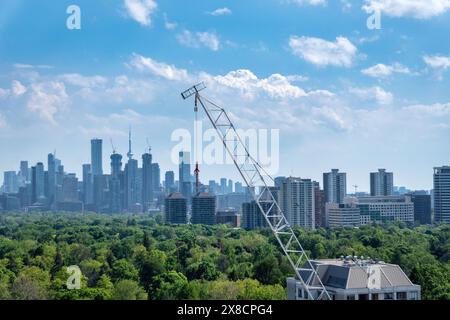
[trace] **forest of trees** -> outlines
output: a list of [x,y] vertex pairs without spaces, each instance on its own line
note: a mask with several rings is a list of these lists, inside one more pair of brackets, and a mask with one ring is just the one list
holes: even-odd
[[[163,224],[160,216],[153,218],[143,215],[139,216],[55,213],[6,213],[0,215],[0,299],[99,299],[129,300],[150,299],[154,300],[165,299],[286,299],[285,278],[292,275],[292,270],[269,230],[251,231],[233,229],[225,225],[213,226],[187,225],[176,226]],[[427,299],[450,299],[450,226],[422,227],[411,229],[400,223],[395,223],[387,226],[367,226],[356,229],[322,229],[314,231],[297,230],[299,238],[312,258],[331,258],[354,254],[368,256],[400,265],[412,281],[422,286],[422,298]],[[68,277],[67,266],[78,265],[83,273],[81,290],[68,290],[66,284]]]

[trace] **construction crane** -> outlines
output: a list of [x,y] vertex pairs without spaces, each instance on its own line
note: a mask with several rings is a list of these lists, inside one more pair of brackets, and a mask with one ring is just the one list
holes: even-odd
[[116,150],[117,150],[114,145],[113,142],[112,138],[111,137],[110,141],[112,149],[113,154],[116,154]]
[[[273,179],[249,152],[246,145],[239,135],[226,110],[225,110],[199,93],[207,88],[204,83],[200,83],[183,92],[181,95],[184,101],[193,96],[195,97],[195,111],[197,112],[199,103],[222,141],[224,147],[231,158],[239,173],[247,186],[249,191],[268,225],[271,229],[281,248],[294,270],[297,280],[299,281],[304,292],[304,297],[308,300],[331,300],[330,296],[322,282],[317,272],[316,267],[308,257],[293,229],[281,209],[269,185],[268,180],[273,183]],[[260,187],[259,193],[256,193],[256,187]]]

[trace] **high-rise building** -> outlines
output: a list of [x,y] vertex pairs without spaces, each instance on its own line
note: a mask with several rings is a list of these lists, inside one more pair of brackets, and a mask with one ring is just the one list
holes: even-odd
[[64,177],[62,189],[63,189],[63,201],[66,202],[77,202],[79,201],[78,196],[78,179],[77,179],[75,174],[69,174]]
[[290,224],[294,226],[299,226],[308,229],[315,229],[315,214],[314,191],[314,183],[309,179],[305,179],[289,177],[282,183],[280,193],[280,206]]
[[323,173],[323,183],[325,196],[325,200],[328,204],[330,202],[333,203],[343,203],[345,197],[347,192],[346,173],[339,172],[339,169],[332,169],[331,172]]
[[191,224],[198,224],[211,225],[215,224],[216,218],[216,197],[207,193],[197,193],[192,199],[192,215]]
[[187,199],[180,193],[171,193],[165,200],[165,222],[173,224],[187,224]]
[[434,206],[435,214],[434,219],[436,223],[450,223],[450,166],[443,166],[434,168]]
[[47,185],[48,183],[47,192],[47,196],[46,194],[49,204],[51,205],[55,202],[56,198],[56,170],[55,155],[51,153],[49,154],[48,155],[48,164]]
[[326,204],[325,197],[325,191],[320,189],[320,185],[318,182],[314,182],[314,191],[315,213],[315,222],[316,228],[324,227],[326,226],[326,222],[325,209]]
[[142,157],[142,203],[145,211],[147,211],[153,201],[154,195],[153,197],[154,188],[153,179],[152,156],[149,150],[149,153],[145,153]]
[[240,217],[241,219],[241,217],[238,211],[234,209],[227,209],[225,210],[221,210],[217,212],[216,219],[216,223],[219,224],[227,224],[234,228],[239,228],[241,224]]
[[235,185],[235,193],[244,193],[245,191],[243,186],[241,182],[236,182]]
[[125,174],[126,178],[125,193],[126,206],[130,211],[138,202],[138,183],[137,179],[138,171],[138,161],[133,159],[129,159],[125,167]]
[[173,171],[167,171],[165,174],[165,179],[164,186],[166,194],[170,194],[174,192],[175,186],[175,175]]
[[93,176],[99,175],[103,175],[102,162],[102,140],[100,139],[94,139],[92,140],[91,141],[91,168]]
[[122,155],[113,152],[110,158],[111,160],[111,173],[109,186],[110,194],[110,213],[120,213],[122,210],[121,178],[122,168]]
[[37,166],[32,167],[32,197],[33,203],[39,202],[44,204],[46,202],[45,195],[45,180],[44,167],[43,163],[40,162],[35,165]]
[[414,205],[414,222],[421,224],[431,224],[432,222],[431,200],[431,196],[427,194],[418,192],[414,192],[410,194],[412,201]]
[[[252,230],[264,228],[268,228],[268,225],[263,214],[255,201],[250,201],[252,202],[247,202],[242,204],[242,217],[241,224],[242,228],[248,230]],[[268,210],[267,204],[263,202],[261,204],[264,210]]]
[[391,196],[394,194],[394,190],[393,173],[391,172],[386,172],[386,169],[380,169],[376,172],[370,173],[370,192],[371,196]]
[[20,164],[20,171],[19,175],[22,177],[25,182],[27,182],[31,180],[30,177],[28,162],[29,161],[21,161]]
[[226,193],[228,194],[233,192],[233,182],[232,180],[228,180],[227,192]]
[[93,204],[93,178],[91,170],[91,165],[89,164],[83,164],[82,168],[83,180],[83,200],[84,204]]
[[286,177],[282,176],[278,177],[277,176],[274,180],[274,183],[275,187],[281,188],[282,183],[286,180]]
[[10,193],[8,194],[15,193],[18,191],[18,182],[17,175],[15,171],[6,171],[5,173],[4,171],[4,176],[3,189],[4,193]]
[[192,195],[191,170],[190,159],[190,154],[191,153],[183,151],[179,153],[179,190],[183,195],[185,197],[189,200]]
[[225,178],[221,178],[220,181],[220,194],[226,194],[227,188],[227,179]]
[[158,163],[152,163],[151,169],[152,171],[152,184],[153,192],[160,192],[161,188],[161,176],[160,167]]

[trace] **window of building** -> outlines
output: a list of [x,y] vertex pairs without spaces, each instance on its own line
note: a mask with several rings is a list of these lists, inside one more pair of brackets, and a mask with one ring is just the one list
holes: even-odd
[[393,293],[385,293],[384,296],[384,300],[393,300]]
[[379,300],[379,294],[377,293],[373,293],[372,296],[372,300]]
[[407,300],[407,293],[405,292],[398,292],[397,295],[397,300]]
[[418,300],[419,298],[418,292],[411,292],[410,295],[410,300]]
[[347,295],[347,300],[356,300],[356,299],[355,295]]

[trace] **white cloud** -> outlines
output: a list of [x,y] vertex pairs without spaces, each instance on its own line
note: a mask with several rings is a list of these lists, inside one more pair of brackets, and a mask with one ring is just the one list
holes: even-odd
[[449,68],[450,68],[450,57],[444,56],[437,55],[433,56],[424,56],[423,58],[426,64],[432,68],[435,69],[441,69],[445,70]]
[[388,105],[392,103],[393,99],[393,94],[385,90],[378,86],[374,86],[376,87],[364,88],[350,88],[349,91],[350,93],[355,95],[359,98],[363,100],[373,100],[377,102],[378,104],[383,105]]
[[152,14],[156,11],[157,7],[156,1],[152,0],[124,0],[124,4],[129,16],[143,26],[150,26],[152,22]]
[[176,29],[178,25],[174,22],[170,22],[167,16],[168,15],[164,13],[164,25],[167,30],[172,30]]
[[361,72],[365,75],[376,78],[386,78],[390,76],[395,73],[406,74],[411,74],[411,71],[406,67],[398,63],[392,64],[394,65],[377,64],[373,66],[366,69],[361,70]]
[[301,6],[304,5],[310,5],[314,6],[321,5],[323,6],[327,4],[327,0],[292,0],[290,1]]
[[211,12],[208,12],[208,14],[214,16],[231,15],[232,13],[232,12],[229,8],[225,7],[223,8],[219,8]]
[[140,72],[147,72],[160,77],[170,80],[175,80],[179,81],[188,80],[189,78],[188,72],[184,69],[179,69],[173,65],[170,65],[162,62],[158,62],[150,58],[142,56],[137,54],[133,54],[132,58],[128,65],[134,69]]
[[362,8],[368,13],[372,13],[375,10],[380,11],[385,14],[392,17],[412,17],[418,19],[426,19],[443,14],[450,8],[450,0],[365,0],[365,3]]
[[19,81],[18,80],[14,80],[12,83],[12,85],[11,90],[14,96],[21,96],[27,92],[27,88]]
[[1,113],[0,116],[0,129],[5,128],[7,125],[7,123],[5,118]]
[[423,116],[425,115],[439,118],[442,117],[446,116],[450,116],[450,103],[445,103],[443,104],[439,103],[435,103],[437,104],[425,105],[421,104],[419,105],[415,105],[404,107],[405,111],[418,113],[418,114]]
[[207,32],[198,32],[194,33],[188,30],[184,30],[178,34],[176,38],[180,44],[190,47],[194,48],[198,48],[203,46],[208,48],[213,51],[218,51],[220,48],[220,41],[218,37],[215,33]]
[[36,113],[42,118],[53,124],[57,124],[56,123],[54,116],[66,106],[67,106],[69,102],[69,96],[67,95],[65,86],[63,82],[49,81],[51,82],[40,83],[36,83],[31,85],[31,93],[30,98],[27,103],[27,107],[29,111]]
[[105,85],[108,81],[108,79],[102,76],[85,76],[78,74],[74,73],[72,74],[65,74],[60,76],[59,78],[65,82],[71,85],[82,87],[88,87],[90,88],[95,87],[99,87]]
[[289,45],[293,54],[309,62],[318,66],[329,66],[327,65],[337,66],[350,67],[352,64],[358,50],[346,37],[337,37],[336,41],[332,42],[319,38],[309,37],[301,36],[303,37],[291,36],[289,41]]

